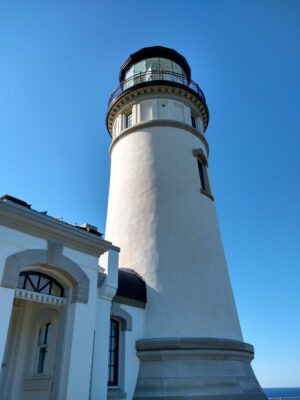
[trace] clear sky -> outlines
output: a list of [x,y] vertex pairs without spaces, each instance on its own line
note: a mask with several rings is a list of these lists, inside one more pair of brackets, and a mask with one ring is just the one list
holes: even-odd
[[105,117],[108,98],[117,83],[119,67],[129,54],[143,47],[157,45],[174,48],[186,57],[192,69],[192,76],[206,94],[211,120],[206,134],[210,147],[210,176],[221,225],[223,241],[245,341],[255,344],[256,358],[252,365],[263,387],[300,386],[300,214],[299,209],[300,187],[300,116],[299,90],[300,86],[300,0],[276,0],[143,1],[75,0],[10,0],[1,4],[0,15],[0,192],[10,194],[31,203],[33,208],[71,222],[95,224],[104,233],[110,168],[108,152],[110,139],[105,127]]

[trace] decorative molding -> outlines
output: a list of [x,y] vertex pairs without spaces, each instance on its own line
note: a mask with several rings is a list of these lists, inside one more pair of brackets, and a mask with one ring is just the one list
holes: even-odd
[[188,349],[191,350],[223,350],[225,351],[230,350],[248,353],[252,359],[254,354],[254,347],[250,344],[236,340],[219,338],[208,338],[186,337],[181,337],[177,338],[169,338],[147,339],[141,339],[136,342],[136,347],[137,351],[148,351],[163,350],[167,351]]
[[82,230],[76,227],[48,216],[42,214],[36,211],[24,207],[9,201],[0,201],[0,214],[1,224],[15,230],[47,240],[55,242],[67,247],[98,257],[109,249],[120,251],[118,247],[112,245],[112,243],[103,239],[91,233]]
[[117,303],[127,305],[134,307],[145,309],[146,305],[144,302],[138,301],[138,300],[122,296],[116,295],[113,299],[114,302]]
[[192,151],[194,156],[200,160],[205,167],[208,167],[208,162],[206,157],[202,149],[200,148],[198,149],[193,149],[193,151]]
[[101,288],[106,277],[106,274],[103,272],[98,272],[97,287],[100,288]]
[[206,130],[208,123],[209,115],[207,107],[199,98],[195,93],[188,88],[184,86],[180,86],[173,82],[169,81],[165,81],[158,83],[154,81],[148,82],[139,86],[131,87],[121,95],[111,104],[107,113],[106,124],[109,132],[111,135],[114,118],[119,111],[122,106],[127,103],[143,95],[148,94],[166,93],[170,95],[178,95],[182,98],[188,99],[188,100],[193,102],[200,110],[202,117],[204,125],[204,130]]
[[163,338],[161,339],[143,339],[136,342],[137,353],[140,360],[184,360],[188,359],[205,360],[213,360],[224,359],[233,361],[234,360],[251,362],[254,357],[254,349],[252,345],[238,341],[226,339],[204,338]]
[[127,395],[122,389],[118,388],[112,388],[108,387],[107,394],[107,399],[126,399]]
[[89,279],[88,277],[78,264],[62,254],[62,245],[57,243],[48,242],[48,250],[27,250],[19,252],[7,257],[0,286],[15,289],[17,286],[19,275],[24,268],[37,266],[50,266],[53,271],[58,271],[68,279],[72,286],[72,302],[87,303],[89,295]]
[[110,156],[113,149],[116,144],[122,139],[128,135],[141,129],[152,127],[159,127],[166,126],[178,128],[185,131],[188,131],[201,140],[206,150],[207,154],[209,154],[209,148],[208,143],[205,137],[197,130],[190,125],[186,123],[179,121],[173,120],[157,119],[155,120],[151,120],[138,123],[128,128],[123,131],[115,138],[111,144],[110,149]]
[[126,311],[121,308],[120,305],[113,302],[111,308],[111,317],[116,317],[116,319],[120,321],[121,329],[123,331],[132,331],[132,318],[130,314]]
[[54,305],[58,305],[58,306],[66,304],[66,300],[65,298],[48,295],[42,293],[30,291],[22,289],[16,289],[15,292],[15,298],[37,302],[50,304]]
[[36,375],[38,376],[33,376],[24,380],[24,390],[27,391],[48,391],[52,382],[52,376],[48,376],[42,375],[44,376],[40,376]]
[[169,400],[180,399],[215,400],[267,400],[256,379],[250,364],[254,356],[253,346],[249,344],[235,340],[212,338],[163,338],[159,339],[145,339],[136,341],[137,355],[140,360],[140,368],[133,400]]

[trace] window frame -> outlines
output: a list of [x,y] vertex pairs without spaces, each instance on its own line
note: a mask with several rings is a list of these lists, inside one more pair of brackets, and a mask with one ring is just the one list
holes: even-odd
[[47,369],[49,362],[47,355],[49,352],[49,343],[51,340],[51,332],[53,329],[53,324],[50,318],[41,322],[38,329],[37,352],[35,371],[36,374],[44,374]]
[[191,117],[191,126],[195,129],[197,129],[197,118],[196,116],[192,111],[190,115]]
[[[112,316],[110,319],[109,343],[109,350],[108,365],[108,376],[107,385],[109,389],[114,388],[118,388],[120,384],[120,329],[120,321]],[[112,337],[112,324],[115,324],[116,328],[116,335]],[[113,378],[114,379],[110,380],[110,370],[111,366],[113,369]],[[113,337],[115,340],[114,349],[112,349],[112,341]],[[114,351],[113,360],[113,364],[111,364],[111,355]]]
[[[52,277],[44,273],[37,271],[27,270],[20,272],[18,280],[17,289],[20,289],[30,291],[47,295],[52,296],[64,298],[64,288],[61,283]],[[55,290],[55,287],[60,290],[60,295],[53,294],[53,290]],[[38,278],[36,283],[32,280],[33,276]],[[24,277],[21,285],[19,286],[20,278]],[[42,292],[46,288],[48,288],[49,293]],[[45,282],[41,285],[41,278],[43,278]],[[27,285],[28,281],[30,286]]]
[[215,200],[211,192],[211,188],[210,186],[207,168],[208,168],[208,164],[207,159],[202,149],[193,149],[193,154],[197,161],[198,170],[200,181],[200,189],[201,193],[205,195],[211,199],[211,200]]
[[[56,355],[56,342],[58,330],[58,311],[54,309],[50,308],[45,308],[36,315],[33,321],[32,339],[29,349],[31,345],[32,350],[30,354],[29,367],[30,374],[28,378],[41,377],[46,377],[53,376],[54,367],[54,363]],[[43,333],[45,332],[43,328],[50,323],[51,325],[51,330],[46,344],[40,344],[40,329]],[[40,352],[41,348],[46,346],[47,350],[45,360],[44,358],[43,370],[39,372],[39,364]]]
[[124,113],[124,123],[125,129],[130,128],[132,125],[133,127],[133,111],[131,108],[130,110],[126,110],[128,111]]

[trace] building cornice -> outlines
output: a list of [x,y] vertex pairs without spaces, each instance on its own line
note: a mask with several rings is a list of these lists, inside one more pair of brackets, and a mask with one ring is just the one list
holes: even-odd
[[151,81],[153,82],[148,82],[131,87],[127,90],[122,93],[111,105],[107,113],[106,122],[108,131],[112,136],[112,127],[114,119],[119,112],[122,107],[126,104],[133,101],[137,101],[140,96],[144,96],[146,94],[160,93],[164,93],[168,95],[173,95],[180,96],[187,99],[192,102],[195,106],[199,108],[201,113],[204,125],[204,132],[208,126],[209,114],[208,109],[205,103],[201,101],[199,97],[195,92],[188,88],[183,85],[176,83],[168,81]]
[[0,224],[12,229],[37,237],[47,240],[51,240],[58,241],[65,246],[98,257],[109,249],[120,252],[119,248],[115,246],[110,242],[100,238],[97,236],[91,233],[83,231],[76,227],[64,222],[42,214],[36,211],[24,207],[9,201],[0,201]]
[[135,132],[145,128],[154,127],[158,127],[167,126],[182,129],[180,130],[188,131],[201,140],[206,150],[207,158],[209,154],[209,146],[205,136],[201,134],[198,130],[194,128],[190,125],[186,123],[174,120],[154,119],[156,120],[151,120],[137,123],[128,128],[124,130],[115,138],[111,144],[110,149],[110,156],[113,149],[116,144],[122,139],[128,135]]

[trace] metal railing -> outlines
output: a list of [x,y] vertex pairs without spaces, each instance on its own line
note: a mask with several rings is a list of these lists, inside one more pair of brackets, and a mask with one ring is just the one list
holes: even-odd
[[108,106],[121,94],[125,91],[137,85],[149,82],[156,81],[168,81],[180,84],[187,87],[197,93],[204,102],[206,102],[204,94],[198,85],[198,84],[191,80],[188,80],[186,76],[181,74],[175,73],[171,71],[159,70],[153,70],[146,72],[141,72],[132,76],[121,82],[119,86],[113,91],[108,102]]

